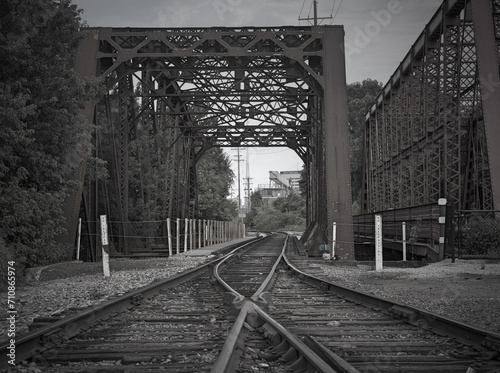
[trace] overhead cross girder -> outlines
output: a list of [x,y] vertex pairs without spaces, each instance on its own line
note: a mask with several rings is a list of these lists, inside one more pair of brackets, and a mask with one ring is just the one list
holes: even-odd
[[206,149],[215,146],[231,147],[240,146],[285,146],[295,150],[304,161],[308,176],[308,224],[307,246],[326,243],[333,221],[338,222],[337,239],[342,242],[336,247],[339,258],[354,259],[353,251],[349,164],[348,160],[344,54],[343,49],[343,28],[339,26],[316,27],[222,28],[149,29],[145,28],[102,28],[88,29],[96,44],[97,56],[87,61],[96,65],[96,75],[104,81],[108,92],[119,92],[119,119],[121,129],[118,153],[121,161],[118,171],[117,188],[122,196],[123,221],[127,221],[127,196],[136,191],[126,190],[128,172],[125,158],[127,147],[137,123],[152,122],[151,134],[163,130],[168,151],[165,157],[169,175],[178,179],[167,181],[168,205],[166,209],[171,218],[196,215],[195,163]]

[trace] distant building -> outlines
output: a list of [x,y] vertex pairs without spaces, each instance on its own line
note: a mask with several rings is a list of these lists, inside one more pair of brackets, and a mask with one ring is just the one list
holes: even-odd
[[288,180],[289,185],[292,191],[297,194],[301,194],[299,183],[301,176],[301,171],[281,171],[280,174],[284,179]]
[[278,198],[283,197],[287,197],[292,193],[300,194],[299,183],[301,171],[269,171],[269,184],[259,184],[258,189],[264,202],[271,203]]

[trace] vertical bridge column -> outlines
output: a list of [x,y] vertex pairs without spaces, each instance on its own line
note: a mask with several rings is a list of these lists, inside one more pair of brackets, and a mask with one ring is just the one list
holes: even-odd
[[[70,178],[78,182],[80,187],[70,190],[64,204],[64,211],[65,225],[66,232],[58,237],[58,242],[68,248],[68,259],[72,259],[74,250],[73,243],[74,245],[77,230],[78,220],[81,203],[86,170],[86,161],[81,154],[76,151],[67,157],[79,161],[77,166]],[[82,79],[87,77],[96,75],[96,65],[95,63],[99,44],[98,37],[98,30],[85,31],[85,35],[78,48],[75,64],[75,70]],[[93,122],[95,102],[87,102],[82,112],[84,116],[89,123]],[[85,146],[89,145],[90,140],[86,140]],[[89,132],[87,139],[91,138]]]
[[492,14],[493,12],[491,1],[471,1],[475,37],[479,76],[481,87],[481,94],[489,164],[494,209],[500,209],[500,148],[497,143],[500,136],[500,87],[499,64],[498,49],[495,37],[495,27]]
[[323,124],[325,164],[326,174],[326,192],[327,226],[328,236],[332,237],[333,222],[337,222],[337,236],[336,253],[339,259],[354,260],[354,250],[352,216],[352,204],[348,142],[347,117],[346,80],[344,50],[344,28],[335,28],[325,27],[323,72],[324,76]]

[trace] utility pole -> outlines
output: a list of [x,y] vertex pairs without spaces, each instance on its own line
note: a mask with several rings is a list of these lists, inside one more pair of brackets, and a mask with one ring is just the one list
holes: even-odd
[[232,150],[237,150],[237,157],[236,159],[238,163],[237,179],[238,187],[238,214],[242,213],[241,212],[241,192],[240,173],[240,162],[242,162],[240,153],[240,149],[239,147],[237,148],[232,148]]
[[330,19],[334,18],[332,16],[326,17],[318,17],[317,14],[317,0],[313,0],[313,13],[314,17],[312,18],[298,18],[299,21],[304,20],[310,21],[313,20],[313,25],[316,26],[318,25],[318,20],[326,19]]
[[249,163],[249,151],[247,147],[246,152],[246,175],[247,189],[246,187],[247,195],[247,202],[246,204],[247,212],[250,212],[251,206],[251,199],[250,190],[251,192],[250,185],[251,185],[250,180],[253,178],[250,178]]

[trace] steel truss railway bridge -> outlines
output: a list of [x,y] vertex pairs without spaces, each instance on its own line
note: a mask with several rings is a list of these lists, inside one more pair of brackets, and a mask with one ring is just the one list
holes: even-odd
[[449,0],[444,2],[429,22],[378,97],[366,116],[364,165],[364,189],[362,206],[363,212],[376,211],[421,205],[434,202],[443,197],[455,202],[459,209],[478,209],[491,210],[500,206],[500,99],[499,57],[500,45],[500,0]]
[[[342,26],[322,26],[300,27],[289,26],[265,28],[252,27],[230,28],[88,28],[78,51],[75,69],[83,76],[97,76],[105,85],[105,93],[100,101],[87,104],[85,116],[102,128],[113,127],[113,161],[109,166],[114,190],[100,187],[94,182],[85,183],[85,162],[74,176],[83,186],[68,198],[65,212],[68,224],[67,244],[75,241],[77,217],[84,213],[88,220],[99,221],[98,216],[111,208],[100,196],[115,192],[120,203],[112,208],[119,212],[121,241],[117,250],[127,254],[130,247],[129,205],[140,194],[141,185],[130,186],[129,154],[139,151],[130,145],[137,135],[137,126],[148,122],[152,137],[160,132],[167,147],[164,156],[166,193],[165,216],[175,218],[197,217],[196,164],[205,151],[213,147],[290,147],[302,158],[307,174],[307,229],[303,237],[306,248],[327,243],[333,222],[338,223],[336,252],[340,259],[354,259],[345,82],[344,33]],[[494,143],[500,140],[500,80],[499,76],[500,0],[445,0],[385,86],[366,116],[362,211],[369,212],[428,204],[444,197],[457,203],[460,209],[493,209],[500,206],[500,146]]]

